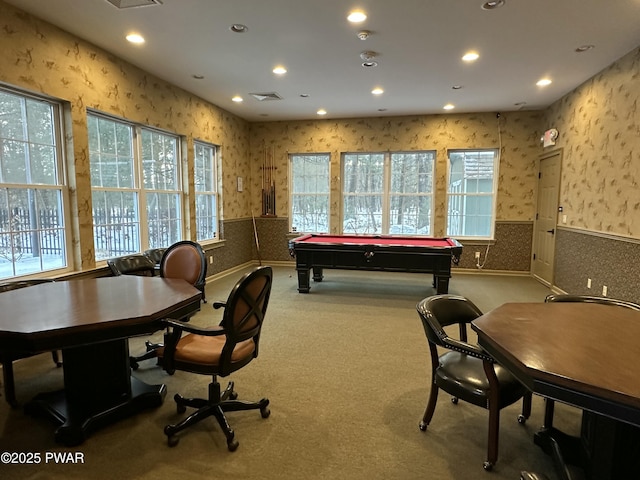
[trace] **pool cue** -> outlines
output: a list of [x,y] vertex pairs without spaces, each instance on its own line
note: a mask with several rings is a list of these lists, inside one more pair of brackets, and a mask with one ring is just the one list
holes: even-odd
[[261,256],[260,251],[258,235],[256,226],[255,217],[255,216],[252,209],[252,217],[254,233],[254,238],[256,246],[257,254],[259,262],[259,265],[262,266]]

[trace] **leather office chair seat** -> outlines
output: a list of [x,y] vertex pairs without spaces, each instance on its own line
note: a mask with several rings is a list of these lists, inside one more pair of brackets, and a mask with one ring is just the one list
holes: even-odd
[[[197,288],[202,292],[202,298],[205,302],[204,292],[206,281],[207,266],[204,252],[201,246],[196,242],[185,240],[173,244],[165,250],[160,261],[160,276],[164,278],[172,278],[183,279]],[[157,357],[157,350],[164,345],[157,343],[145,342],[146,352],[142,355],[130,359],[132,369],[136,370],[139,366],[140,361]],[[153,264],[149,258],[145,256],[149,264]],[[183,321],[189,321],[186,317]],[[159,357],[158,362],[162,360]]]
[[[18,407],[15,389],[15,381],[13,369],[13,361],[34,355],[28,353],[20,354],[5,354],[0,351],[0,362],[3,367],[3,379],[5,400],[13,407]],[[0,284],[0,293],[8,291],[32,286],[44,283],[49,283],[55,281],[52,279],[29,279],[25,280],[8,281]],[[51,351],[53,361],[57,367],[61,367],[62,363],[57,351]],[[37,302],[36,298],[33,302]]]
[[167,278],[180,278],[185,280],[193,285],[202,292],[202,300],[206,303],[205,291],[207,268],[206,258],[202,247],[196,242],[185,240],[176,243],[167,248],[163,254],[160,263],[160,276]]
[[246,274],[236,283],[225,303],[215,303],[214,308],[224,307],[224,314],[219,326],[211,328],[202,328],[171,320],[164,321],[172,330],[165,335],[165,347],[158,350],[158,356],[162,358],[162,366],[170,373],[179,370],[198,374],[211,375],[212,380],[209,385],[207,398],[185,398],[178,394],[174,396],[179,414],[185,412],[187,407],[196,408],[196,411],[177,424],[167,425],[164,430],[170,447],[178,443],[177,433],[190,426],[210,416],[214,416],[225,434],[229,451],[235,451],[238,445],[234,432],[229,425],[224,412],[259,409],[263,419],[270,415],[269,400],[264,398],[257,402],[239,401],[234,386],[234,382],[230,382],[223,392],[217,378],[219,376],[225,377],[247,365],[258,356],[261,331],[268,304],[272,282],[272,267],[262,266]]
[[[431,390],[427,406],[419,427],[422,431],[426,430],[434,415],[439,390],[441,389],[453,396],[452,401],[455,405],[459,399],[489,410],[489,425],[487,458],[483,465],[486,470],[491,470],[498,459],[499,421],[501,409],[523,399],[522,412],[517,419],[522,425],[530,415],[532,394],[508,371],[496,363],[480,346],[468,343],[467,325],[483,314],[469,299],[454,295],[436,295],[422,300],[417,307],[429,345],[431,360]],[[451,337],[443,328],[458,325],[458,338]],[[439,354],[438,348],[446,349],[445,353]]]

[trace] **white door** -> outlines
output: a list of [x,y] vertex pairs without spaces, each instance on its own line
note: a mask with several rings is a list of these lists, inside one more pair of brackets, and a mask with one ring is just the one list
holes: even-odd
[[537,209],[534,227],[533,255],[532,270],[533,275],[547,285],[552,285],[554,268],[555,241],[558,213],[558,204],[561,162],[561,151],[555,151],[541,158],[540,163],[537,199]]

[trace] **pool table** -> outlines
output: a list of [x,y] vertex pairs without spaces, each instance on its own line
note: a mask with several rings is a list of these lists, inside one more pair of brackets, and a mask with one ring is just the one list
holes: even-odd
[[447,293],[452,263],[458,264],[463,246],[456,239],[407,236],[306,234],[289,241],[289,254],[296,259],[296,267],[298,279],[298,292],[307,294],[310,289],[310,271],[313,270],[313,281],[320,282],[323,278],[323,268],[334,269],[425,273],[433,274],[433,284],[438,294]]

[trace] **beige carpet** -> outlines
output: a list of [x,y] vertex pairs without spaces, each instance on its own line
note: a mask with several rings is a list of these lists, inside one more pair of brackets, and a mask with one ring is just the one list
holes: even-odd
[[[309,294],[298,294],[294,267],[276,267],[273,292],[263,332],[259,359],[232,376],[241,399],[257,399],[267,396],[271,402],[271,417],[263,420],[257,411],[230,413],[229,419],[240,445],[236,452],[227,452],[225,438],[212,418],[181,433],[179,445],[169,449],[162,427],[179,419],[172,397],[177,392],[190,396],[205,396],[209,378],[180,372],[170,377],[148,360],[134,375],[149,383],[166,383],[169,392],[163,405],[93,433],[84,444],[69,449],[53,442],[54,427],[46,420],[25,415],[21,409],[12,410],[0,399],[0,452],[53,452],[66,451],[83,453],[85,464],[52,464],[24,465],[0,464],[0,479],[194,479],[209,478],[266,479],[434,479],[518,479],[520,470],[536,470],[554,476],[551,461],[531,440],[542,421],[543,401],[535,396],[532,417],[524,427],[516,422],[520,403],[502,411],[499,460],[491,474],[481,468],[486,453],[487,411],[468,404],[453,405],[446,394],[440,395],[434,418],[427,432],[417,429],[429,392],[429,361],[427,343],[414,305],[421,299],[434,293],[429,276],[413,274],[363,273],[348,271],[326,271],[323,283],[314,283]],[[506,301],[543,301],[548,289],[529,277],[454,274],[450,286],[451,292],[470,297],[484,312]],[[62,387],[62,370],[55,368],[49,356],[45,354],[15,363],[17,396],[23,403],[39,392]],[[207,285],[208,302],[193,321],[204,324],[218,321],[222,313],[211,308],[213,300],[224,300],[240,272]],[[579,427],[579,412],[558,404],[555,425],[575,434]],[[142,352],[145,337],[130,340],[132,353]]]

